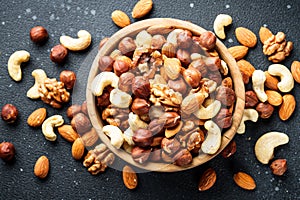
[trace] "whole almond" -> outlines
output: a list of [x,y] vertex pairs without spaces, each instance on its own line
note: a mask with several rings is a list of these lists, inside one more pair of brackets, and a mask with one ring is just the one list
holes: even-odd
[[228,48],[229,53],[236,59],[234,60],[238,60],[236,61],[240,60],[245,57],[248,52],[248,47],[240,45],[236,46],[235,46]]
[[112,21],[118,26],[122,28],[129,25],[130,24],[130,20],[127,14],[120,10],[116,10],[112,12],[111,17]]
[[91,130],[85,133],[81,136],[81,138],[85,146],[89,147],[92,146],[98,141],[99,137],[95,129],[93,128],[91,128]]
[[73,129],[71,125],[64,125],[59,127],[58,126],[58,131],[61,136],[66,140],[69,142],[74,142],[79,136],[77,132]]
[[147,27],[147,32],[152,35],[161,34],[161,35],[170,33],[172,31],[175,29],[173,26],[170,26],[158,24],[157,25],[153,25],[148,28]]
[[264,45],[264,42],[268,39],[273,35],[272,33],[269,29],[265,27],[261,27],[259,31],[260,42],[261,41]]
[[293,61],[292,65],[291,66],[291,72],[293,76],[295,81],[299,83],[300,83],[300,62],[298,61]]
[[72,146],[72,155],[74,159],[79,160],[83,157],[85,149],[84,143],[83,142],[81,138],[77,138],[74,142]]
[[135,189],[137,187],[138,183],[138,178],[136,173],[135,172],[130,166],[126,165],[125,165],[123,169],[122,175],[124,184],[128,189]]
[[216,173],[214,169],[210,168],[206,170],[202,175],[199,182],[198,187],[199,191],[205,191],[209,189],[215,184],[216,180]]
[[265,86],[270,89],[273,90],[278,91],[278,85],[277,87],[279,80],[277,78],[271,75],[266,71],[265,72],[266,78],[265,82]]
[[42,179],[46,177],[48,174],[50,166],[49,161],[49,159],[45,156],[41,156],[36,162],[34,168],[34,173],[36,177],[37,175],[37,177]]
[[280,119],[284,121],[288,120],[293,113],[295,109],[296,105],[296,101],[293,95],[289,94],[285,94],[283,97],[283,101],[279,109],[279,115]]
[[46,108],[40,108],[31,113],[27,120],[28,125],[32,127],[37,127],[41,126],[45,119],[47,114]]
[[255,67],[249,62],[243,59],[242,59],[238,61],[237,64],[241,72],[242,72],[247,75],[247,76],[252,77],[253,72],[255,71]]
[[250,30],[246,28],[242,27],[238,27],[237,29],[236,27],[235,33],[237,40],[243,45],[247,47],[254,47],[257,43],[257,38],[255,34]]
[[276,106],[280,106],[282,102],[282,97],[280,93],[276,91],[272,90],[266,90],[265,93],[266,93],[268,98],[267,100],[271,105]]
[[253,178],[249,175],[243,172],[239,172],[235,174],[234,174],[233,178],[236,184],[240,187],[246,190],[254,190],[256,188],[256,184]]
[[148,14],[151,11],[153,4],[152,0],[139,0],[135,5],[132,12],[132,17],[135,18],[141,18]]

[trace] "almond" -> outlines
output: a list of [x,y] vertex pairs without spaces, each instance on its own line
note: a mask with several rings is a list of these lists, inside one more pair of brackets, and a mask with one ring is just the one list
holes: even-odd
[[233,178],[236,184],[240,187],[246,190],[254,190],[256,188],[256,184],[253,178],[249,175],[243,172],[239,172],[235,174],[234,174]]
[[169,26],[157,24],[158,25],[153,25],[148,28],[147,27],[147,32],[152,35],[160,34],[162,35],[167,34],[174,30],[175,28],[173,26]]
[[72,155],[74,159],[79,160],[83,157],[85,149],[84,144],[81,138],[77,138],[74,142],[72,146]]
[[37,127],[41,126],[45,119],[47,114],[46,108],[40,108],[31,113],[27,120],[28,125],[32,127]]
[[93,128],[91,128],[91,130],[85,133],[81,136],[81,138],[85,146],[89,147],[92,146],[98,141],[99,137],[95,129]]
[[265,72],[266,78],[265,85],[266,87],[272,90],[278,91],[278,86],[277,86],[279,81],[278,80],[277,78],[271,75],[266,71]]
[[134,7],[132,13],[132,17],[135,18],[141,18],[148,14],[151,11],[153,4],[152,0],[141,0],[137,2]]
[[284,121],[288,120],[293,113],[295,109],[296,105],[296,101],[293,95],[289,94],[287,94],[283,96],[283,101],[279,109],[279,115],[280,119]]
[[243,46],[241,45],[237,45],[239,46],[234,46],[229,48],[228,50],[229,52],[237,61],[240,60],[245,57],[248,52],[248,47]]
[[238,27],[237,29],[236,27],[235,33],[237,40],[243,45],[247,47],[254,47],[257,43],[257,38],[255,34],[250,30],[246,28],[242,27]]
[[266,93],[268,98],[267,100],[271,105],[276,106],[280,106],[282,102],[282,97],[280,93],[276,91],[272,90],[266,90],[265,93]]
[[122,174],[124,185],[129,189],[135,189],[137,187],[138,181],[137,174],[135,172],[130,166],[126,165],[127,166],[124,166]]
[[291,72],[293,76],[295,81],[299,83],[300,83],[300,62],[298,61],[293,61],[292,65],[291,66]]
[[261,41],[264,45],[264,42],[268,39],[273,35],[272,33],[269,29],[265,27],[261,27],[259,31],[260,42]]
[[240,59],[237,63],[238,66],[241,72],[247,75],[247,76],[252,77],[253,72],[255,71],[255,67],[249,62],[243,59],[241,61]]
[[200,179],[198,187],[199,191],[205,191],[209,189],[215,184],[216,180],[216,173],[214,169],[210,168],[206,170],[202,175]]
[[130,20],[127,14],[120,10],[116,10],[112,12],[111,17],[112,21],[118,26],[122,28],[129,25],[130,24]]
[[36,177],[37,175],[37,177],[42,179],[46,177],[48,175],[49,169],[49,159],[45,156],[41,156],[36,162],[34,168],[34,173]]
[[74,142],[79,136],[77,132],[73,129],[71,125],[64,125],[59,127],[58,126],[58,131],[61,136],[66,140],[69,142]]

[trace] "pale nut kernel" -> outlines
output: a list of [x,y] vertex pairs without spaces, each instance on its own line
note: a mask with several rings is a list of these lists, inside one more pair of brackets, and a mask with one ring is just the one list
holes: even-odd
[[29,61],[30,57],[30,53],[24,50],[20,50],[13,53],[10,57],[8,61],[8,71],[11,78],[15,81],[21,81],[22,77],[21,65],[24,61],[25,62]]
[[119,78],[115,73],[111,72],[102,72],[96,76],[92,82],[91,87],[92,93],[96,96],[101,96],[105,87],[109,86],[109,85],[113,87],[113,88],[117,88],[118,86]]
[[210,119],[216,116],[219,111],[220,111],[221,107],[221,102],[217,100],[213,100],[213,102],[207,106],[205,107],[202,105],[197,111],[193,113],[197,118],[202,119]]
[[35,84],[27,91],[27,97],[31,99],[36,99],[40,98],[39,86],[44,83],[44,82],[47,78],[47,76],[44,70],[40,69],[34,69],[36,70],[32,71],[32,76],[33,76],[35,80]]
[[268,71],[269,74],[275,76],[279,76],[281,80],[280,81],[277,85],[280,91],[283,92],[289,92],[293,89],[294,85],[294,81],[293,77],[291,73],[287,67],[281,64],[273,64],[269,66]]
[[260,70],[255,70],[252,75],[252,81],[253,89],[257,96],[260,101],[263,102],[267,101],[268,98],[264,90],[264,83],[266,79],[266,76],[264,72]]
[[253,122],[257,122],[259,116],[258,112],[254,109],[248,108],[250,109],[244,109],[244,111],[242,119],[238,128],[237,131],[238,134],[244,134],[245,132],[246,127],[245,122],[249,120]]
[[58,115],[53,115],[45,120],[42,125],[42,131],[46,139],[50,141],[55,141],[57,137],[57,136],[54,132],[53,128],[61,126],[64,122],[62,116]]
[[111,125],[106,125],[102,128],[102,132],[109,137],[110,137],[110,139],[111,145],[118,149],[122,146],[124,141],[124,137],[122,132],[118,127]]
[[47,114],[46,108],[40,108],[36,110],[31,113],[27,120],[28,125],[32,127],[37,127],[41,126],[45,119]]
[[60,42],[63,46],[72,51],[80,51],[86,49],[91,43],[91,39],[92,41],[91,35],[88,31],[84,30],[79,30],[77,34],[78,38],[73,38],[69,36],[61,36],[60,38]]
[[221,39],[225,39],[226,37],[224,29],[224,27],[230,25],[232,22],[232,17],[226,14],[220,14],[215,18],[213,28],[216,35]]
[[178,78],[180,74],[181,68],[181,63],[179,59],[175,58],[170,58],[164,57],[164,68],[167,75],[170,79],[174,80]]
[[213,120],[209,120],[204,123],[204,127],[207,131],[207,135],[204,141],[201,146],[201,150],[205,153],[209,154],[213,154],[217,152],[221,145],[221,131],[217,124],[212,121]]
[[119,108],[128,108],[130,105],[132,101],[132,98],[130,94],[129,96],[129,94],[118,89],[113,89],[110,94],[110,102],[115,106]]
[[112,12],[111,17],[112,21],[118,26],[122,28],[129,25],[130,24],[130,20],[127,14],[120,10],[116,10]]

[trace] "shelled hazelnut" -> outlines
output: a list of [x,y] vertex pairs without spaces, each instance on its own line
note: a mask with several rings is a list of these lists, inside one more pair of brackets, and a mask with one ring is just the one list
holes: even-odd
[[50,54],[50,58],[53,62],[58,63],[63,63],[65,60],[68,54],[68,50],[64,46],[59,44],[59,45],[54,46],[51,50]]
[[33,42],[38,43],[43,43],[47,41],[48,37],[48,33],[47,31],[44,27],[40,26],[35,26],[37,27],[33,27],[30,31],[30,38]]
[[15,156],[15,148],[13,144],[9,142],[3,142],[1,143],[0,144],[0,158],[4,160],[5,162],[9,162],[12,161]]
[[73,89],[73,88],[75,84],[76,79],[76,75],[73,71],[67,70],[63,70],[60,74],[60,81],[64,83],[66,89],[70,90]]
[[14,123],[17,119],[18,115],[18,111],[16,107],[14,105],[10,104],[7,104],[2,107],[1,116],[1,118],[8,123]]

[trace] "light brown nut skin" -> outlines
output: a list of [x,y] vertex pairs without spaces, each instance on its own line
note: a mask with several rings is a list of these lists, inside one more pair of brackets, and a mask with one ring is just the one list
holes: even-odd
[[40,108],[36,110],[31,113],[27,120],[28,125],[32,127],[37,127],[41,126],[46,117],[47,113],[46,108]]
[[34,168],[34,172],[35,176],[36,176],[41,179],[43,179],[47,177],[49,170],[50,166],[49,159],[45,156],[41,156],[36,162]]
[[286,159],[276,159],[278,160],[274,160],[271,164],[270,167],[273,174],[279,176],[281,176],[286,172],[287,168],[287,163]]
[[287,94],[282,97],[283,100],[281,105],[279,109],[279,116],[281,120],[285,121],[287,120],[291,117],[295,110],[296,106],[296,101],[294,96],[290,94]]
[[249,175],[243,172],[239,172],[235,174],[234,174],[233,178],[235,183],[240,187],[246,190],[254,190],[256,188],[256,184],[253,178]]
[[199,191],[205,191],[209,189],[215,184],[217,176],[215,170],[211,168],[210,168],[206,170],[202,175],[199,181],[198,187]]
[[74,142],[72,146],[72,157],[77,160],[79,160],[83,157],[85,150],[84,144],[81,138],[77,138]]
[[136,188],[138,184],[138,178],[136,173],[135,172],[130,166],[126,165],[127,166],[124,166],[122,174],[123,180],[124,185],[129,189],[131,190]]

